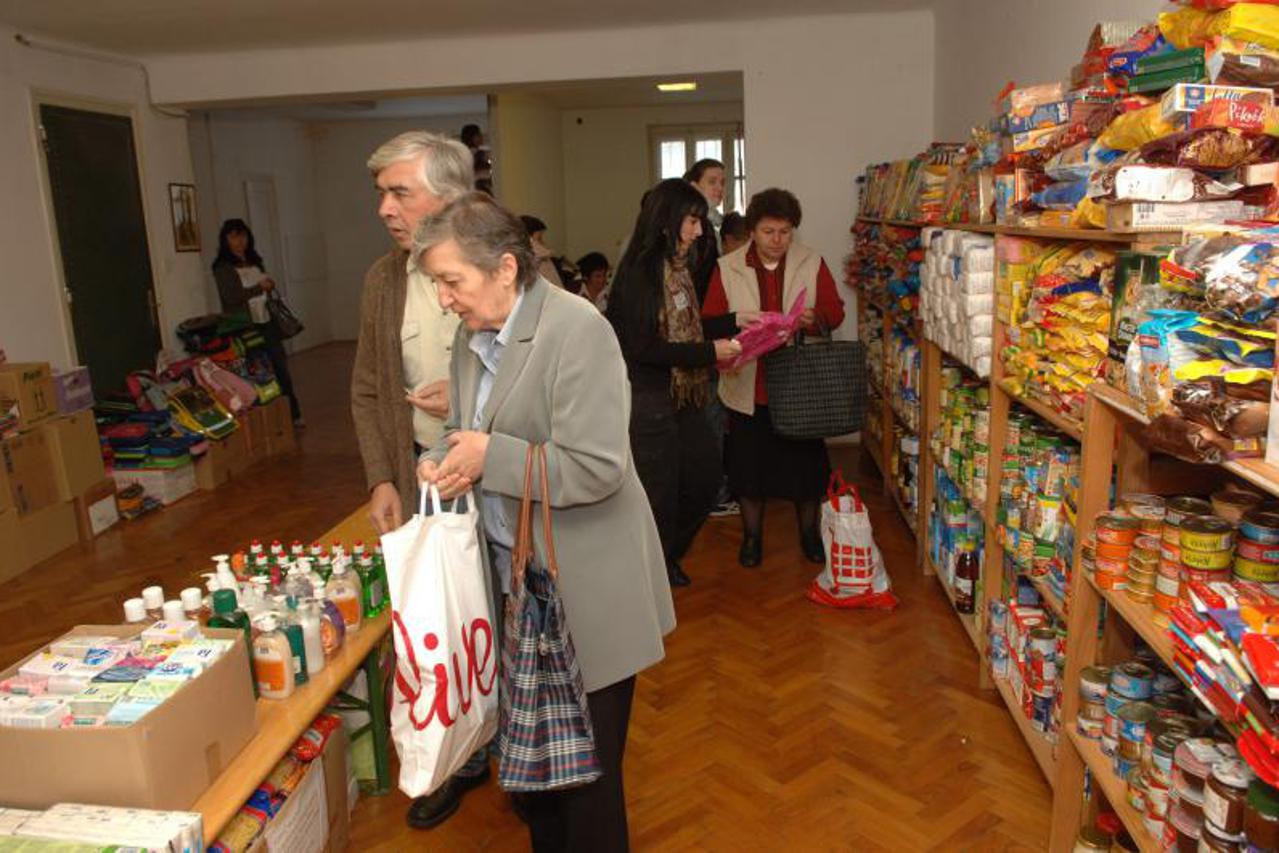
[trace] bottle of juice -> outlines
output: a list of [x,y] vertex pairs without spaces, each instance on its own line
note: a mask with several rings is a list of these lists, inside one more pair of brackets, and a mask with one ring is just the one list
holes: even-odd
[[295,603],[291,604],[287,596],[277,595],[275,598],[276,614],[279,620],[280,629],[288,641],[292,657],[292,667],[295,686],[308,682],[308,669],[306,663],[306,653],[303,630],[297,616]]
[[980,568],[972,539],[966,539],[960,542],[960,550],[955,569],[955,608],[959,613],[970,614],[975,610],[977,580],[980,574]]
[[253,669],[260,697],[271,699],[286,699],[293,693],[295,687],[292,654],[289,641],[279,629],[278,619],[272,614],[261,616],[258,622],[259,633],[253,645]]
[[[218,589],[212,593],[213,613],[209,618],[207,624],[211,628],[222,628],[237,629],[243,632],[246,642],[246,649],[251,661],[255,646],[254,646],[252,625],[246,613],[238,608],[236,594],[232,589]],[[256,677],[251,678],[255,695],[259,694]]]
[[326,589],[326,597],[335,604],[341,614],[347,632],[359,631],[362,620],[362,594],[359,583],[346,569],[344,565],[339,564],[334,566],[333,572]]

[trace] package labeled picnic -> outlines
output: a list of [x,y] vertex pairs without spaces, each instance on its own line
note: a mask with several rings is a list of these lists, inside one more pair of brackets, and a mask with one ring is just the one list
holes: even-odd
[[874,540],[869,515],[856,487],[847,484],[840,472],[834,472],[831,478],[826,499],[822,505],[820,528],[826,559],[825,569],[810,584],[806,597],[816,603],[839,608],[859,608],[893,610],[899,602],[891,589],[891,583],[881,554]]

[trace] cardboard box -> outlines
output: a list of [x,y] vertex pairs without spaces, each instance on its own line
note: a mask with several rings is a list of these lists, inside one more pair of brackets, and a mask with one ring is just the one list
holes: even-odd
[[1238,200],[1182,202],[1136,202],[1107,205],[1107,229],[1117,231],[1145,231],[1174,230],[1186,226],[1203,223],[1219,223],[1243,217],[1245,212],[1244,202]]
[[1015,134],[1050,127],[1054,127],[1067,123],[1071,116],[1071,106],[1069,102],[1063,100],[1044,104],[1039,104],[1023,112],[1016,112],[1006,115],[1006,125],[1008,133]]
[[9,362],[0,364],[0,409],[16,403],[18,414],[18,429],[27,430],[57,412],[57,400],[48,363]]
[[20,515],[50,506],[58,501],[58,488],[46,436],[39,430],[10,437],[0,442],[0,508],[8,507],[17,509]]
[[47,421],[40,427],[47,441],[60,500],[73,500],[88,489],[106,478],[95,418],[92,412],[80,412],[75,414],[57,416]]
[[[237,641],[230,651],[200,675],[136,723],[126,727],[44,730],[0,728],[0,800],[15,807],[40,809],[63,802],[174,810],[189,809],[255,734],[255,703],[251,686],[247,647]],[[137,626],[76,626],[69,634],[132,637],[141,631]],[[244,637],[237,629],[204,629],[205,636],[235,640]],[[22,661],[0,673],[0,679],[16,673]]]
[[1193,113],[1202,105],[1213,100],[1232,100],[1267,105],[1274,104],[1274,94],[1271,89],[1187,83],[1178,83],[1164,93],[1160,101],[1161,118],[1172,123],[1180,114]]
[[290,406],[286,398],[282,397],[274,400],[264,408],[267,437],[268,455],[273,456],[292,453],[297,447]]
[[18,515],[13,509],[0,510],[0,582],[6,581],[23,573],[33,565],[28,561],[20,540]]
[[329,737],[321,756],[311,763],[302,779],[279,813],[267,824],[263,833],[249,849],[249,853],[342,853],[349,845],[349,806],[347,794],[347,766],[346,757],[348,741],[344,729],[340,728]]
[[146,493],[166,506],[172,504],[196,491],[195,465],[187,464],[176,468],[166,469],[113,469],[111,476],[119,490],[134,483],[141,485]]
[[33,566],[78,544],[80,539],[74,502],[68,501],[55,504],[19,517],[18,522],[19,538],[27,563]]
[[81,542],[90,542],[96,537],[119,522],[120,517],[115,498],[116,494],[116,484],[112,478],[105,478],[88,489],[75,499],[75,505],[79,538]]
[[[244,431],[247,450],[247,458],[245,468],[266,459],[270,455],[269,428],[265,406],[254,406],[239,416],[240,429]],[[240,470],[232,473],[239,474]]]
[[88,367],[78,366],[67,371],[54,373],[53,378],[58,411],[63,414],[69,414],[92,408],[95,402]]
[[247,443],[245,432],[241,427],[222,440],[209,440],[207,453],[195,460],[196,483],[199,489],[205,491],[212,491],[228,481],[237,473],[241,473],[246,469]]
[[1058,125],[1039,128],[1019,133],[1012,134],[1010,143],[1012,152],[1019,153],[1037,150],[1045,146],[1050,139],[1061,130],[1062,126]]

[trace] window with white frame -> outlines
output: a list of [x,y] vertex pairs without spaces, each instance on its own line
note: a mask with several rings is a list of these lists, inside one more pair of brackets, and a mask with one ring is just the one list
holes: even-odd
[[653,182],[670,178],[682,178],[686,171],[698,160],[710,158],[725,163],[725,196],[723,207],[725,213],[733,211],[744,213],[746,202],[746,171],[743,127],[739,124],[696,124],[677,126],[650,126],[650,144]]

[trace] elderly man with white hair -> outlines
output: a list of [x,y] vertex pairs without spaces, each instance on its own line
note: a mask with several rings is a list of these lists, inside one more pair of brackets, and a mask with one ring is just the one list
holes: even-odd
[[[419,224],[473,188],[473,154],[460,142],[427,132],[415,131],[399,135],[379,147],[367,161],[379,194],[378,213],[395,245],[368,269],[363,288],[359,342],[351,382],[351,408],[369,490],[369,515],[379,534],[396,529],[413,514],[417,489],[415,466],[418,453],[440,441],[449,411],[448,382],[452,344],[460,319],[441,307],[435,282],[414,264],[410,252]],[[431,795],[415,799],[406,818],[412,827],[426,829],[443,822],[458,809],[463,792],[486,782],[490,774],[486,751],[481,749],[452,779]]]

